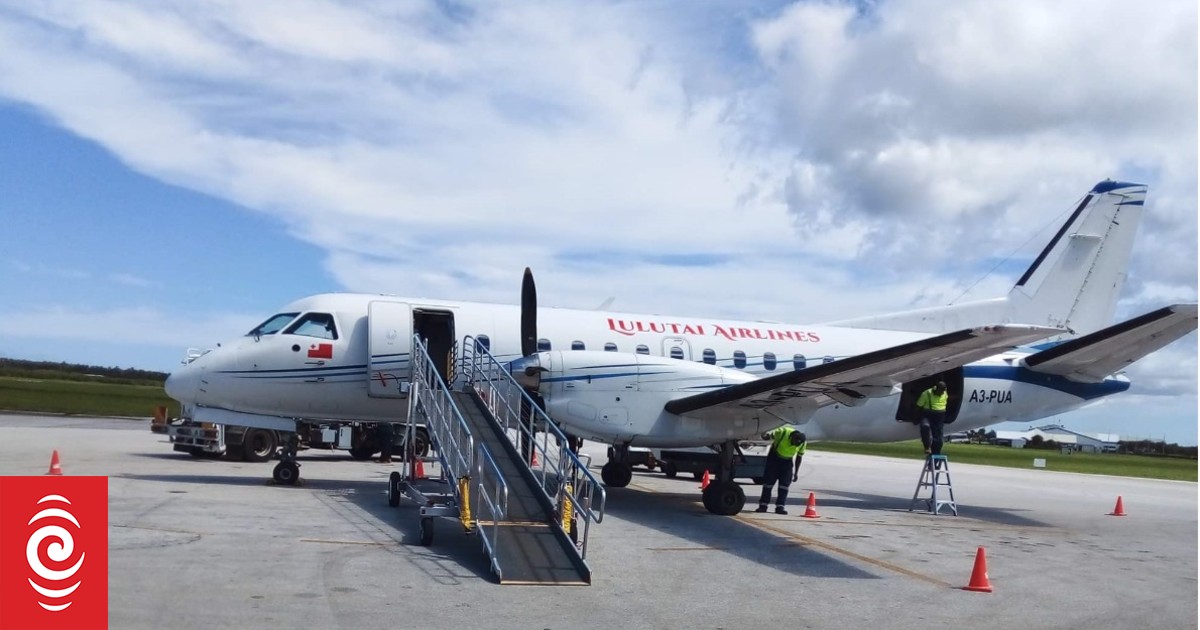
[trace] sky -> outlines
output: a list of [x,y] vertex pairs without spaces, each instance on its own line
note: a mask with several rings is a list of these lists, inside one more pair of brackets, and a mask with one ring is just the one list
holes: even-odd
[[[612,296],[619,310],[810,323],[1003,295],[1086,191],[1103,178],[1146,183],[1150,193],[1116,318],[1197,299],[1197,8],[1191,0],[1165,0],[1150,7],[1126,0],[967,0],[631,2],[261,1],[53,2],[0,0],[0,319],[0,356],[168,371],[192,348],[208,346],[243,334],[292,299],[321,292],[350,291],[516,303],[524,266],[535,269],[542,305],[593,308]],[[1130,367],[1131,390],[1093,407],[1049,420],[1079,431],[1197,443],[1197,339],[1194,333]]]

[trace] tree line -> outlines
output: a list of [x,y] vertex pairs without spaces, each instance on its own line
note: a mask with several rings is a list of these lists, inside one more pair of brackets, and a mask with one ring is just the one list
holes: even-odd
[[150,371],[133,368],[109,367],[58,362],[21,360],[0,357],[0,377],[50,379],[80,381],[95,381],[99,379],[112,383],[139,385],[162,385],[168,375],[164,372]]

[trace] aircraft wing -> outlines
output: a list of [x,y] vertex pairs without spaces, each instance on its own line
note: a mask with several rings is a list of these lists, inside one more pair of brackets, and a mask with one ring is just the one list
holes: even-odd
[[866,398],[891,394],[895,385],[939,373],[1063,331],[1040,326],[1003,325],[965,329],[805,368],[670,401],[665,406],[666,411],[677,414],[686,414],[718,408],[734,411],[768,409],[777,405],[800,405],[816,407],[837,402],[852,405]]
[[1197,329],[1197,303],[1168,306],[1063,343],[1024,358],[1025,366],[1035,372],[1060,375],[1077,382],[1098,382],[1128,365]]

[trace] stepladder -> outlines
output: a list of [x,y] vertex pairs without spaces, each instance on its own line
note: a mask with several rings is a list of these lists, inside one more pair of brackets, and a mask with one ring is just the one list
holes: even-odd
[[943,455],[928,455],[925,460],[921,475],[909,508],[910,512],[923,503],[926,511],[937,516],[943,508],[948,508],[953,515],[958,516],[951,480],[948,459]]

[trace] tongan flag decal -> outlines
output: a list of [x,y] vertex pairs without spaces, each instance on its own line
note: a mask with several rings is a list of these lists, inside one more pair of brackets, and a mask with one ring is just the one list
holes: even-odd
[[328,359],[333,359],[333,345],[329,343],[310,344],[307,354],[307,358]]

